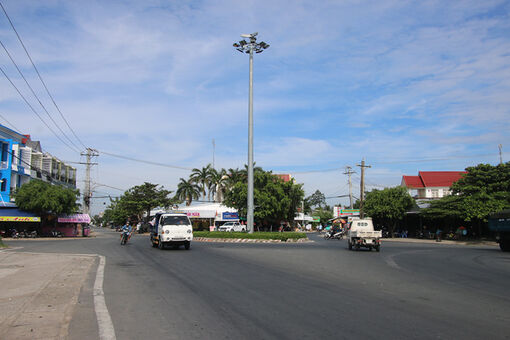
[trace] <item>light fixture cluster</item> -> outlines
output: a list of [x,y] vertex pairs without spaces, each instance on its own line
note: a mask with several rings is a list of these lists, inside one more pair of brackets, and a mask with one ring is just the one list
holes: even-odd
[[234,46],[239,52],[244,53],[249,53],[252,51],[256,53],[260,53],[267,49],[270,45],[262,41],[262,42],[257,43],[256,41],[256,37],[258,33],[259,32],[254,32],[256,33],[248,34],[242,34],[241,37],[248,39],[250,40],[247,40],[243,39],[238,42],[233,44],[233,48]]

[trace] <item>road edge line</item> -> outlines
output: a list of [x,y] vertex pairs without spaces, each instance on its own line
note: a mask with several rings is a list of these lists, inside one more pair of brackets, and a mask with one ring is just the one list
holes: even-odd
[[104,274],[104,270],[106,261],[105,257],[101,255],[97,255],[99,258],[99,264],[97,269],[95,282],[94,285],[94,307],[99,330],[99,340],[116,340],[115,331],[113,325],[112,320],[107,308],[103,288]]

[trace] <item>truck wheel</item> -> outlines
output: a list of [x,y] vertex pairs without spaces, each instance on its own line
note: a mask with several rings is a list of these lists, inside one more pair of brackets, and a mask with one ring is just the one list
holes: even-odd
[[185,250],[189,250],[190,248],[191,242],[186,242],[184,248],[185,246]]
[[359,243],[356,243],[355,248],[356,251],[359,251],[360,247]]
[[161,239],[158,243],[158,248],[162,250],[163,248],[164,250],[165,246],[163,242],[161,242]]
[[378,244],[376,247],[375,245],[375,249],[378,253],[380,251],[380,247]]
[[370,252],[372,250],[372,246],[369,246],[368,249]]
[[352,244],[349,240],[348,242],[348,249],[351,250],[352,250]]

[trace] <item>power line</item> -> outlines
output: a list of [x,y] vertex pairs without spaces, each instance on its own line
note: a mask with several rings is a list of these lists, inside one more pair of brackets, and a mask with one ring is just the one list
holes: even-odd
[[167,164],[156,162],[148,161],[134,158],[120,155],[107,152],[98,150],[96,150],[100,153],[114,157],[137,162],[159,166],[171,168],[185,170],[192,170],[193,168],[179,166]]
[[75,137],[80,143],[85,150],[87,148],[71,127],[58,106],[55,101],[38,70],[22,40],[20,36],[14,26],[11,20],[2,3],[0,1],[0,7],[1,7],[11,26],[22,46],[24,50],[39,78],[48,95],[59,113],[64,121]]
[[79,148],[74,144],[74,143],[64,132],[60,127],[55,121],[46,108],[29,83],[18,66],[5,46],[1,40],[0,39],[0,44],[5,51],[9,58],[28,87],[33,95],[39,103],[50,119],[59,130],[66,139],[77,149]]
[[2,115],[0,113],[0,118],[1,118],[13,128],[15,129],[13,130],[20,131],[19,129],[18,129],[11,123]]
[[41,121],[61,142],[73,151],[78,153],[80,152],[74,149],[70,146],[52,129],[42,118],[39,114],[27,100],[16,86],[8,76],[5,72],[1,66],[0,70],[6,78],[15,89],[25,102]]

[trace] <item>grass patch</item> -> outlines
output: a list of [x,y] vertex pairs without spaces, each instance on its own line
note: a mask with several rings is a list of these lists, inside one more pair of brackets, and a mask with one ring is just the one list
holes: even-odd
[[297,232],[255,232],[251,234],[242,232],[224,232],[212,231],[214,232],[206,231],[194,231],[193,233],[194,237],[219,238],[224,238],[247,239],[256,239],[277,240],[286,241],[289,239],[296,239],[307,238],[307,235],[305,233]]

